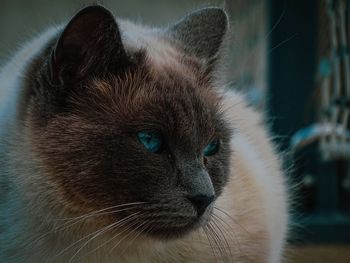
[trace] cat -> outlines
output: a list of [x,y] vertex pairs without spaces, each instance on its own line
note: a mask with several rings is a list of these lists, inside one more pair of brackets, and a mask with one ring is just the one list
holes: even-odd
[[136,262],[283,262],[288,224],[288,198],[281,158],[271,140],[261,114],[248,106],[243,95],[221,85],[220,68],[229,29],[229,20],[225,11],[217,7],[209,7],[192,12],[174,24],[163,28],[152,28],[115,18],[110,11],[99,5],[91,5],[82,9],[64,26],[49,29],[27,44],[1,69],[0,80],[0,263],[75,262],[93,263]]

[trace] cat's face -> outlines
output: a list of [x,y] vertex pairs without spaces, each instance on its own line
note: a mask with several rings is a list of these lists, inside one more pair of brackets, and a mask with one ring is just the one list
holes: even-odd
[[[90,54],[96,61],[105,66],[97,72],[94,67],[87,75],[80,76],[73,81],[77,74],[74,63],[62,69],[55,63],[50,77],[44,74],[40,90],[56,88],[51,94],[33,95],[28,116],[32,137],[32,142],[35,153],[42,161],[46,177],[57,186],[57,201],[63,204],[71,213],[79,215],[100,210],[100,215],[89,218],[107,225],[119,222],[122,228],[128,227],[148,235],[165,238],[171,238],[183,235],[205,223],[209,219],[211,207],[227,182],[228,176],[230,148],[230,130],[220,109],[220,98],[210,83],[210,79],[198,63],[196,67],[190,63],[183,63],[183,70],[176,70],[170,66],[155,67],[146,49],[133,53],[123,50],[116,54],[114,49],[110,49],[108,64],[95,54]],[[56,77],[62,84],[45,87],[47,79]],[[114,70],[111,65],[123,59],[122,69]],[[106,11],[94,8],[86,13],[102,12],[102,16],[110,16]],[[57,49],[72,48],[72,45],[60,47],[58,43],[55,56],[59,56]],[[70,25],[79,22],[79,15]],[[184,55],[177,66],[186,60]],[[61,86],[64,92],[58,90]]]

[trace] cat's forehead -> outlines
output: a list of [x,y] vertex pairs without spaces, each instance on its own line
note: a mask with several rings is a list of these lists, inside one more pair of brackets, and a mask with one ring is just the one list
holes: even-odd
[[198,79],[187,71],[187,74],[175,69],[165,67],[154,69],[148,60],[147,64],[138,69],[133,72],[129,72],[120,77],[113,77],[106,79],[97,79],[91,82],[89,86],[88,98],[92,98],[97,103],[111,108],[111,112],[122,111],[133,112],[148,111],[155,109],[167,110],[175,112],[196,110],[202,114],[208,113],[211,109],[216,109],[221,99],[208,82],[202,79]]
[[217,122],[219,123],[220,99],[208,82],[194,78],[171,68],[163,67],[162,70],[149,70],[151,66],[147,60],[147,64],[133,72],[130,72],[122,77],[114,77],[107,79],[95,79],[89,86],[89,91],[82,105],[85,107],[93,108],[93,114],[99,114],[101,118],[110,122],[117,121],[122,126],[128,126],[133,124],[136,129],[143,127],[159,127],[179,136],[191,136],[196,131],[200,131],[205,135],[212,133]]

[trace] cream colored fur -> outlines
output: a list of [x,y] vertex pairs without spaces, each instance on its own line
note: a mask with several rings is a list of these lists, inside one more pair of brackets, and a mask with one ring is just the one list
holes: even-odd
[[[223,230],[231,251],[229,257],[232,262],[266,262],[275,263],[283,261],[282,256],[286,238],[288,217],[286,188],[280,159],[271,142],[261,115],[247,106],[243,96],[233,91],[225,92],[224,105],[226,116],[234,128],[232,140],[232,165],[230,179],[223,193],[216,202],[216,206],[227,212],[230,216],[217,212],[227,224]],[[40,173],[26,169],[36,161],[32,159],[27,163],[20,163],[30,155],[30,145],[26,145],[24,152],[11,152],[10,157],[16,159],[14,163],[19,163],[18,173],[5,177],[0,167],[0,181],[4,184],[14,184],[17,192],[9,194],[16,197],[16,202],[7,199],[0,207],[0,215],[8,214],[8,225],[17,224],[13,210],[21,211],[20,220],[24,221],[18,229],[0,229],[0,240],[12,239],[7,245],[22,244],[34,239],[41,246],[39,250],[15,248],[13,253],[18,253],[19,257],[17,261],[5,257],[3,252],[9,247],[0,247],[0,262],[9,263],[68,262],[77,250],[77,248],[63,257],[53,257],[83,235],[78,229],[63,236],[38,237],[49,232],[50,228],[40,224],[33,218],[47,218],[45,211],[39,208],[36,191],[46,191]],[[163,242],[141,238],[133,241],[132,245],[124,241],[110,253],[111,248],[117,243],[117,239],[110,245],[104,246],[93,253],[87,253],[100,245],[106,240],[102,238],[95,239],[75,257],[73,262],[85,263],[144,262],[224,262],[218,255],[214,255],[206,236],[201,229],[180,240]],[[22,48],[13,59],[7,63],[1,71],[0,80],[0,133],[10,126],[15,114],[17,95],[21,86],[23,73],[27,64],[55,33],[58,29],[51,29]],[[121,22],[123,42],[130,48],[144,48],[148,50],[149,56],[160,67],[163,62],[176,64],[177,50],[166,42],[154,36],[153,30],[135,25],[129,22]],[[225,87],[216,87],[221,91]],[[2,189],[0,184],[0,198]],[[41,199],[40,202],[49,202]],[[26,194],[20,193],[27,190]]]

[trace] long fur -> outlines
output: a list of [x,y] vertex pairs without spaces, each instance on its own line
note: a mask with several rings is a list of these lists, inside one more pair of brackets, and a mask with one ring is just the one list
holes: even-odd
[[[233,130],[230,146],[230,175],[222,193],[215,202],[209,223],[181,237],[166,241],[141,235],[129,229],[117,236],[110,243],[111,235],[90,235],[86,240],[91,224],[98,228],[98,224],[92,220],[83,225],[78,224],[70,228],[62,229],[62,222],[58,219],[71,217],[86,204],[81,200],[81,206],[72,201],[69,212],[62,210],[62,206],[68,206],[66,197],[59,185],[44,175],[47,171],[43,155],[35,154],[32,137],[39,141],[43,136],[49,138],[50,134],[33,134],[30,129],[32,123],[22,117],[30,112],[23,104],[24,88],[28,79],[28,69],[52,40],[63,29],[59,27],[50,29],[27,44],[1,69],[0,82],[0,262],[8,263],[33,262],[104,262],[282,262],[286,239],[288,220],[288,199],[281,163],[281,158],[272,143],[261,114],[248,107],[242,95],[234,91],[227,91],[226,87],[217,86],[214,78],[209,81],[211,86],[208,95],[204,89],[200,94],[205,101],[216,100],[209,94],[213,94],[222,100],[220,111]],[[201,68],[197,66],[203,59],[199,50],[195,50],[196,55],[185,58],[182,47],[170,43],[167,38],[160,37],[156,30],[129,22],[118,20],[123,43],[128,53],[140,50],[147,55],[144,59],[148,64],[148,75],[152,78],[167,75],[186,76],[189,82],[195,81]],[[92,85],[99,91],[93,93],[90,98],[91,104],[99,102],[104,113],[113,112],[119,104],[103,104],[104,99],[115,95],[113,85],[108,82],[95,79]],[[54,152],[56,145],[40,145],[45,153]],[[130,75],[131,83],[142,82],[142,78],[135,79]],[[142,94],[140,105],[148,94]],[[76,131],[82,127],[78,119]],[[124,102],[136,104],[125,97]],[[79,106],[79,97],[73,100]],[[105,225],[101,222],[101,230]]]

